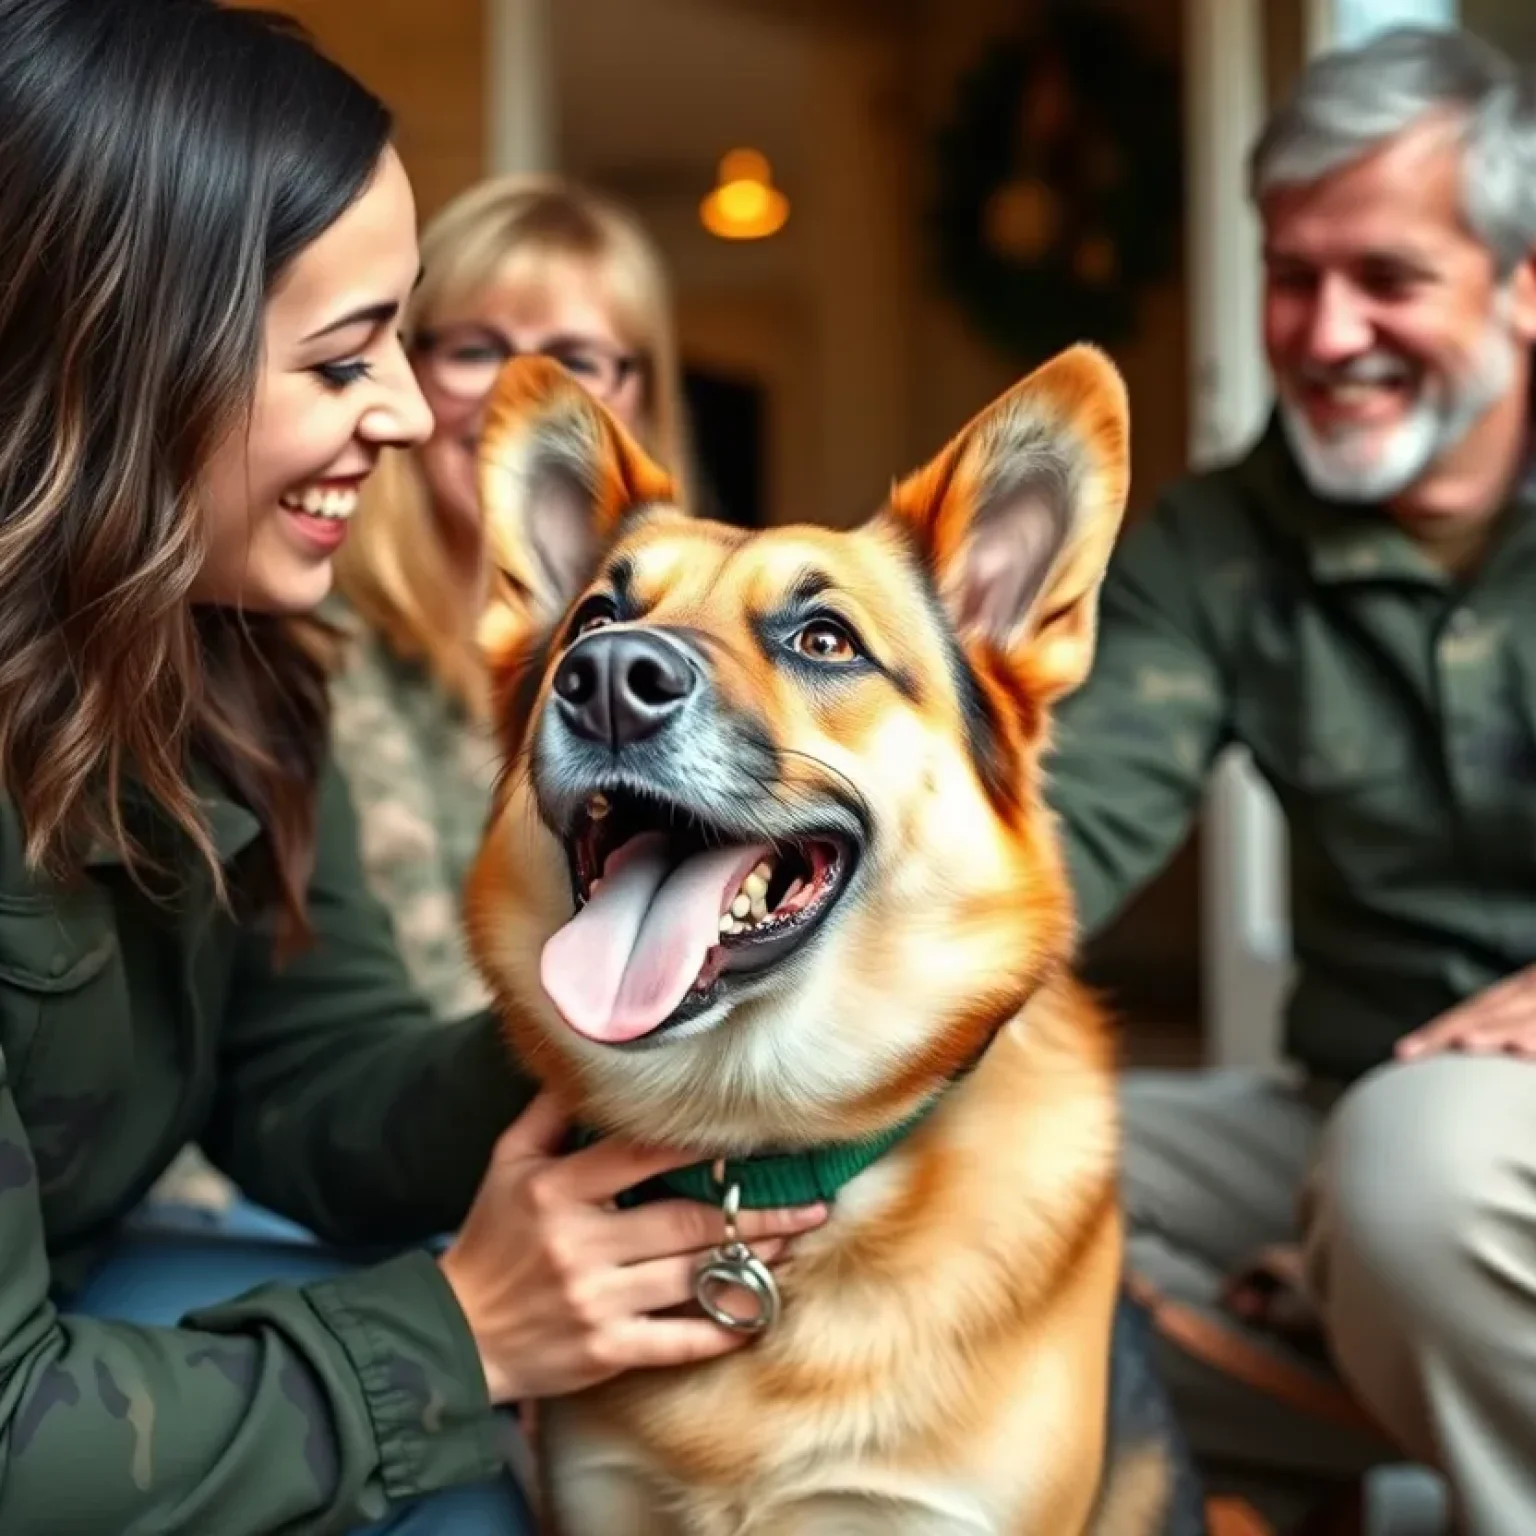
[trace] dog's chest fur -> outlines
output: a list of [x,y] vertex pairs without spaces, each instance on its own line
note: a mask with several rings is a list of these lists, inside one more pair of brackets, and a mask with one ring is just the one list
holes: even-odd
[[543,1422],[546,1494],[562,1536],[745,1536],[749,1532],[966,1532],[1081,1531],[1089,1515],[1102,1462],[1108,1365],[1105,1349],[1119,1276],[1120,1232],[1114,1190],[1114,1110],[1098,1033],[1082,1028],[1077,990],[1065,987],[1039,999],[999,1038],[983,1063],[905,1143],[846,1187],[826,1228],[798,1241],[794,1258],[780,1269],[785,1314],[774,1334],[708,1366],[628,1377],[549,1408]]

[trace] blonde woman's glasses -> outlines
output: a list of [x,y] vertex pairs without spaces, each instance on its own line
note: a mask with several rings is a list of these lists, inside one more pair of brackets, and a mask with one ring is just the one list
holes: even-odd
[[443,393],[463,401],[477,401],[487,396],[504,364],[516,355],[542,355],[555,361],[601,400],[611,399],[645,363],[642,355],[617,349],[595,338],[572,335],[553,336],[539,347],[523,352],[492,327],[464,325],[420,333],[413,348],[419,372]]

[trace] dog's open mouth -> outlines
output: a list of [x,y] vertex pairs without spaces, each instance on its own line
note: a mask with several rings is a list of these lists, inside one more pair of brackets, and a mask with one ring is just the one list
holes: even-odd
[[595,1040],[618,1045],[684,1021],[717,1002],[735,977],[761,972],[797,950],[833,907],[851,871],[852,849],[841,837],[815,835],[775,843],[738,841],[731,833],[666,802],[616,794],[594,796],[565,841],[577,911],[544,947],[540,974],[546,991],[571,1027]]

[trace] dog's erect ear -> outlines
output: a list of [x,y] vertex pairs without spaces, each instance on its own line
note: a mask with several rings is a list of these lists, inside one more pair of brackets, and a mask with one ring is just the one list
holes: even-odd
[[1098,349],[1081,344],[1066,350],[1029,375],[972,420],[929,465],[907,478],[895,490],[888,510],[916,540],[962,643],[983,642],[1026,669],[1032,689],[1049,699],[1074,689],[1088,674],[1095,646],[1098,593],[1123,517],[1129,477],[1129,419],[1125,386],[1113,363]]
[[512,359],[502,371],[488,404],[478,457],[479,489],[488,558],[493,568],[491,593],[480,623],[480,642],[493,666],[529,636],[557,620],[588,581],[627,513],[642,505],[674,502],[674,484],[608,411],[555,361],[537,356]]

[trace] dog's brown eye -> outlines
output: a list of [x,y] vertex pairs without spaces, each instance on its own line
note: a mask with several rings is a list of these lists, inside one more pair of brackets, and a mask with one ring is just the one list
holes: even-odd
[[802,654],[814,660],[833,663],[851,661],[857,658],[858,651],[847,631],[839,625],[829,620],[818,620],[805,625],[795,636],[795,648]]
[[567,633],[566,643],[570,644],[585,634],[616,622],[617,614],[611,599],[599,594],[593,596],[583,603],[572,618]]

